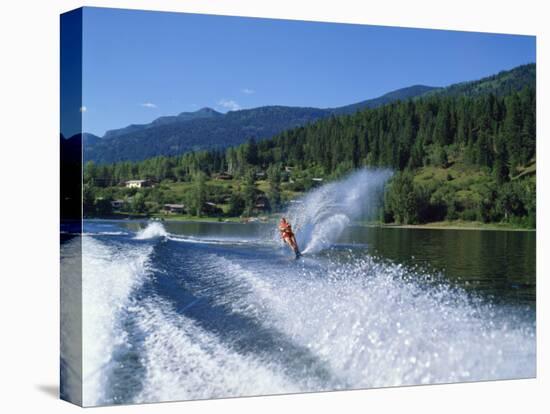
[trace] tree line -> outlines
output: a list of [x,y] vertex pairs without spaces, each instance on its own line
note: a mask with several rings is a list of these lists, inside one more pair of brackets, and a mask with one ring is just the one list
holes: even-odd
[[[258,142],[251,137],[246,143],[220,150],[190,152],[173,158],[161,156],[138,162],[123,162],[105,165],[86,164],[85,175],[87,182],[98,187],[114,186],[125,180],[151,178],[158,180],[191,181],[200,173],[208,177],[225,171],[244,182],[256,171],[276,170],[280,173],[285,166],[292,167],[296,174],[309,177],[318,176],[333,180],[361,166],[389,167],[398,172],[388,187],[381,217],[385,221],[408,222],[412,223],[460,218],[487,221],[510,221],[517,220],[534,225],[535,199],[534,180],[521,174],[535,161],[536,143],[536,100],[534,87],[526,87],[521,90],[501,96],[490,94],[478,96],[430,96],[414,100],[400,101],[377,108],[364,110],[351,115],[335,116],[283,132],[270,139]],[[419,186],[415,174],[424,167],[448,168],[459,165],[482,173],[481,186],[467,203],[442,193],[441,186],[452,190],[452,185],[437,181]],[[307,190],[311,180],[294,181],[295,191]],[[408,205],[409,213],[405,214],[399,209]]]

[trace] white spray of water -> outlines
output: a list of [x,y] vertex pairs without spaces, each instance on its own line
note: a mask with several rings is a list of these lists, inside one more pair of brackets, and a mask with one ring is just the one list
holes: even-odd
[[168,236],[167,232],[162,224],[157,222],[152,222],[147,225],[147,227],[141,230],[136,234],[135,239],[138,240],[145,240]]
[[233,350],[230,343],[224,342],[214,334],[203,329],[191,319],[175,312],[169,302],[155,296],[141,303],[133,309],[136,320],[145,337],[141,362],[145,368],[142,391],[133,399],[135,403],[162,401],[231,397],[273,393],[286,393],[301,389],[288,378],[277,364],[251,355],[244,355]]
[[[520,311],[491,305],[443,282],[436,284],[425,281],[434,277],[406,269],[402,265],[379,262],[369,257],[351,260],[348,264],[329,261],[320,276],[319,267],[297,269],[293,265],[294,272],[281,265],[258,268],[255,264],[240,263],[214,254],[205,258],[211,271],[209,285],[231,285],[232,289],[222,289],[226,296],[216,295],[219,306],[228,306],[233,312],[255,317],[264,324],[280,331],[330,366],[333,376],[349,388],[363,388],[533,377],[536,372],[536,343],[534,322],[523,318]],[[337,384],[327,384],[327,388],[336,388]]]
[[296,233],[298,243],[304,253],[313,253],[318,252],[328,247],[339,238],[342,232],[353,220],[372,217],[380,203],[382,192],[385,184],[393,172],[387,169],[363,169],[353,173],[342,180],[327,184],[306,194],[294,206],[290,208],[286,214]]
[[88,232],[82,233],[82,236],[118,236],[125,235],[129,234],[127,232],[119,231],[103,231],[101,232]]
[[120,248],[106,245],[90,236],[82,239],[82,291],[83,383],[83,405],[90,406],[105,403],[105,391],[108,387],[108,381],[111,371],[113,353],[116,348],[127,344],[127,334],[121,325],[121,313],[128,307],[131,293],[144,282],[148,269],[148,259],[152,250],[152,246],[127,246]]

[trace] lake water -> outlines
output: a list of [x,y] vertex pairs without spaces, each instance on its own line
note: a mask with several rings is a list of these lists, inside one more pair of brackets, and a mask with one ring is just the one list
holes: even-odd
[[[536,374],[535,265],[535,232],[405,229],[346,226],[333,238],[336,227],[330,225],[327,232],[297,231],[298,241],[307,252],[301,260],[294,260],[291,253],[278,239],[274,225],[260,224],[111,221],[88,221],[84,223],[83,256],[84,404],[94,405],[222,397],[532,377]],[[61,392],[70,392],[72,357],[65,355]],[[63,245],[63,260],[71,261],[71,240]],[[61,332],[77,329],[68,323]]]
[[[336,250],[349,248],[366,255],[372,255],[426,271],[440,273],[450,282],[455,283],[469,290],[474,289],[496,300],[505,300],[515,303],[526,303],[534,306],[536,297],[536,232],[532,231],[411,229],[411,228],[348,226],[332,247]],[[258,224],[191,222],[165,222],[164,227],[170,232],[190,237],[207,238],[220,238],[242,240],[265,239],[267,233],[271,237],[272,225]],[[139,223],[123,224],[128,229],[138,230],[143,224]]]

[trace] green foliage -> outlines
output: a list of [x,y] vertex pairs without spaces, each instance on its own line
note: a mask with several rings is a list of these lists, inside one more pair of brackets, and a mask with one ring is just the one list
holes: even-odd
[[246,174],[244,178],[243,185],[243,194],[244,206],[244,214],[247,216],[251,216],[256,202],[256,190],[254,172],[250,170]]
[[245,202],[241,194],[237,191],[233,191],[229,199],[229,205],[227,215],[231,217],[238,217],[242,215],[244,211],[245,207]]
[[247,164],[252,165],[257,165],[258,161],[258,147],[254,138],[250,138],[244,146],[243,148],[244,150],[244,159]]
[[[495,222],[501,221],[535,226],[536,202],[534,183],[529,174],[534,173],[536,123],[535,118],[536,101],[534,88],[530,87],[517,91],[511,82],[502,88],[510,88],[510,93],[458,95],[435,94],[410,101],[399,102],[349,115],[335,116],[310,124],[285,131],[269,140],[249,140],[244,144],[221,150],[189,152],[176,157],[157,157],[138,162],[123,162],[107,165],[86,164],[84,174],[84,203],[86,211],[96,212],[96,198],[110,196],[104,192],[127,180],[150,178],[161,184],[152,189],[116,189],[117,197],[135,197],[130,205],[133,212],[153,211],[167,202],[185,203],[193,215],[213,214],[204,210],[206,201],[227,205],[226,211],[229,216],[253,215],[259,196],[266,195],[273,210],[281,208],[284,201],[295,194],[308,190],[323,180],[336,179],[361,166],[385,166],[398,171],[387,188],[384,203],[383,220],[404,223],[417,223],[456,219]],[[230,173],[237,184],[230,186],[214,179],[220,173]],[[256,186],[255,173],[266,171],[267,182],[260,188]],[[143,204],[137,202],[142,197]]]
[[113,211],[112,206],[112,198],[110,197],[106,197],[108,198],[104,198],[96,199],[94,207],[95,209],[95,213],[100,216],[106,216],[111,215]]
[[527,85],[533,85],[536,75],[536,64],[525,64],[508,71],[503,71],[497,74],[475,81],[459,83],[443,88],[427,92],[427,96],[448,96],[453,97],[464,96],[471,97],[492,94],[496,96],[501,96],[508,95],[522,89]]
[[317,120],[330,115],[331,111],[323,109],[271,106],[239,111],[231,111],[226,114],[189,120],[182,122],[163,122],[149,125],[143,128],[131,128],[121,132],[118,136],[101,139],[92,145],[86,146],[84,154],[87,160],[92,160],[98,163],[113,163],[118,161],[143,160],[154,158],[161,156],[168,157],[190,152],[212,150],[216,148],[242,144],[248,137],[269,138],[286,129]]
[[144,193],[136,193],[132,198],[130,205],[131,212],[139,214],[141,214],[145,213],[146,209],[145,198],[143,194]]
[[[404,168],[402,161],[408,158],[406,141],[416,129],[420,128],[424,144],[434,142],[447,145],[452,136],[456,134],[461,143],[466,143],[472,131],[469,124],[468,116],[455,117],[452,102],[464,97],[473,98],[492,95],[499,97],[510,95],[528,86],[534,91],[536,64],[528,64],[474,82],[464,82],[444,88],[434,88],[417,85],[391,92],[378,98],[332,109],[304,108],[273,106],[236,111],[221,114],[207,108],[191,113],[183,113],[178,116],[162,117],[147,125],[134,125],[111,132],[102,139],[86,136],[84,156],[86,160],[92,160],[99,164],[151,159],[160,156],[178,156],[185,153],[239,145],[251,137],[263,140],[301,125],[305,126],[321,119],[340,119],[346,115],[390,105],[398,101],[404,102],[411,99],[429,100],[433,98],[446,99],[450,104],[447,108],[430,114],[430,125],[417,123],[418,119],[409,118],[409,123],[404,123],[403,134],[395,134],[387,123],[375,134],[388,133],[392,140],[401,141],[402,146],[395,148],[396,168]],[[356,166],[360,158],[351,156],[355,144],[359,153],[366,154],[371,151],[364,146],[362,133],[348,135],[352,144],[330,162],[336,165],[347,158]],[[526,138],[520,138],[526,144],[523,163],[533,147],[531,130],[535,120],[526,118],[527,127],[520,130],[520,135],[526,134]],[[282,152],[295,159],[302,159],[301,152],[304,148],[300,146],[293,146]],[[500,107],[493,107],[491,118],[499,118]],[[376,151],[389,151],[383,147],[374,149],[376,158],[380,158]],[[271,154],[275,157],[267,163],[279,162],[278,154]]]
[[386,216],[392,218],[396,223],[405,224],[413,224],[418,222],[418,207],[417,192],[415,192],[413,181],[413,174],[409,171],[398,173],[394,176],[389,184],[386,192],[384,201]]
[[267,170],[267,175],[269,184],[269,188],[267,194],[270,206],[273,211],[277,211],[281,206],[281,172],[280,165],[276,164],[269,166]]
[[534,227],[536,223],[536,192],[534,180],[527,178],[510,181],[499,185],[488,169],[465,168],[462,164],[445,169],[440,167],[426,167],[413,174],[409,171],[396,174],[389,183],[385,192],[383,221],[407,224],[434,222],[445,220],[479,221],[484,223],[503,222],[525,227]]
[[200,217],[204,214],[204,205],[207,201],[206,198],[207,194],[206,189],[206,175],[200,171],[195,173],[193,177],[192,186],[189,192],[187,197],[187,201],[188,211],[193,215]]
[[95,214],[95,187],[88,183],[83,184],[83,212],[84,216],[89,216]]
[[536,223],[536,191],[534,182],[527,180],[516,180],[503,185],[499,192],[496,202],[496,210],[502,220],[508,222],[534,227]]

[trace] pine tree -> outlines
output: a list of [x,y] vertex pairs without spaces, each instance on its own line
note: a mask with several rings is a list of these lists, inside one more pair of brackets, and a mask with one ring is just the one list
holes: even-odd
[[280,167],[277,165],[271,165],[267,170],[267,174],[269,185],[268,196],[269,202],[271,209],[276,211],[280,208],[281,204],[281,186],[280,188],[281,178]]
[[251,216],[255,205],[256,199],[256,192],[254,172],[252,170],[248,170],[245,175],[244,179],[243,188],[244,212],[245,216]]
[[513,172],[521,163],[522,142],[521,137],[521,113],[520,102],[517,94],[513,94],[506,99],[506,115],[504,120],[503,131],[504,138],[506,142],[511,167]]

